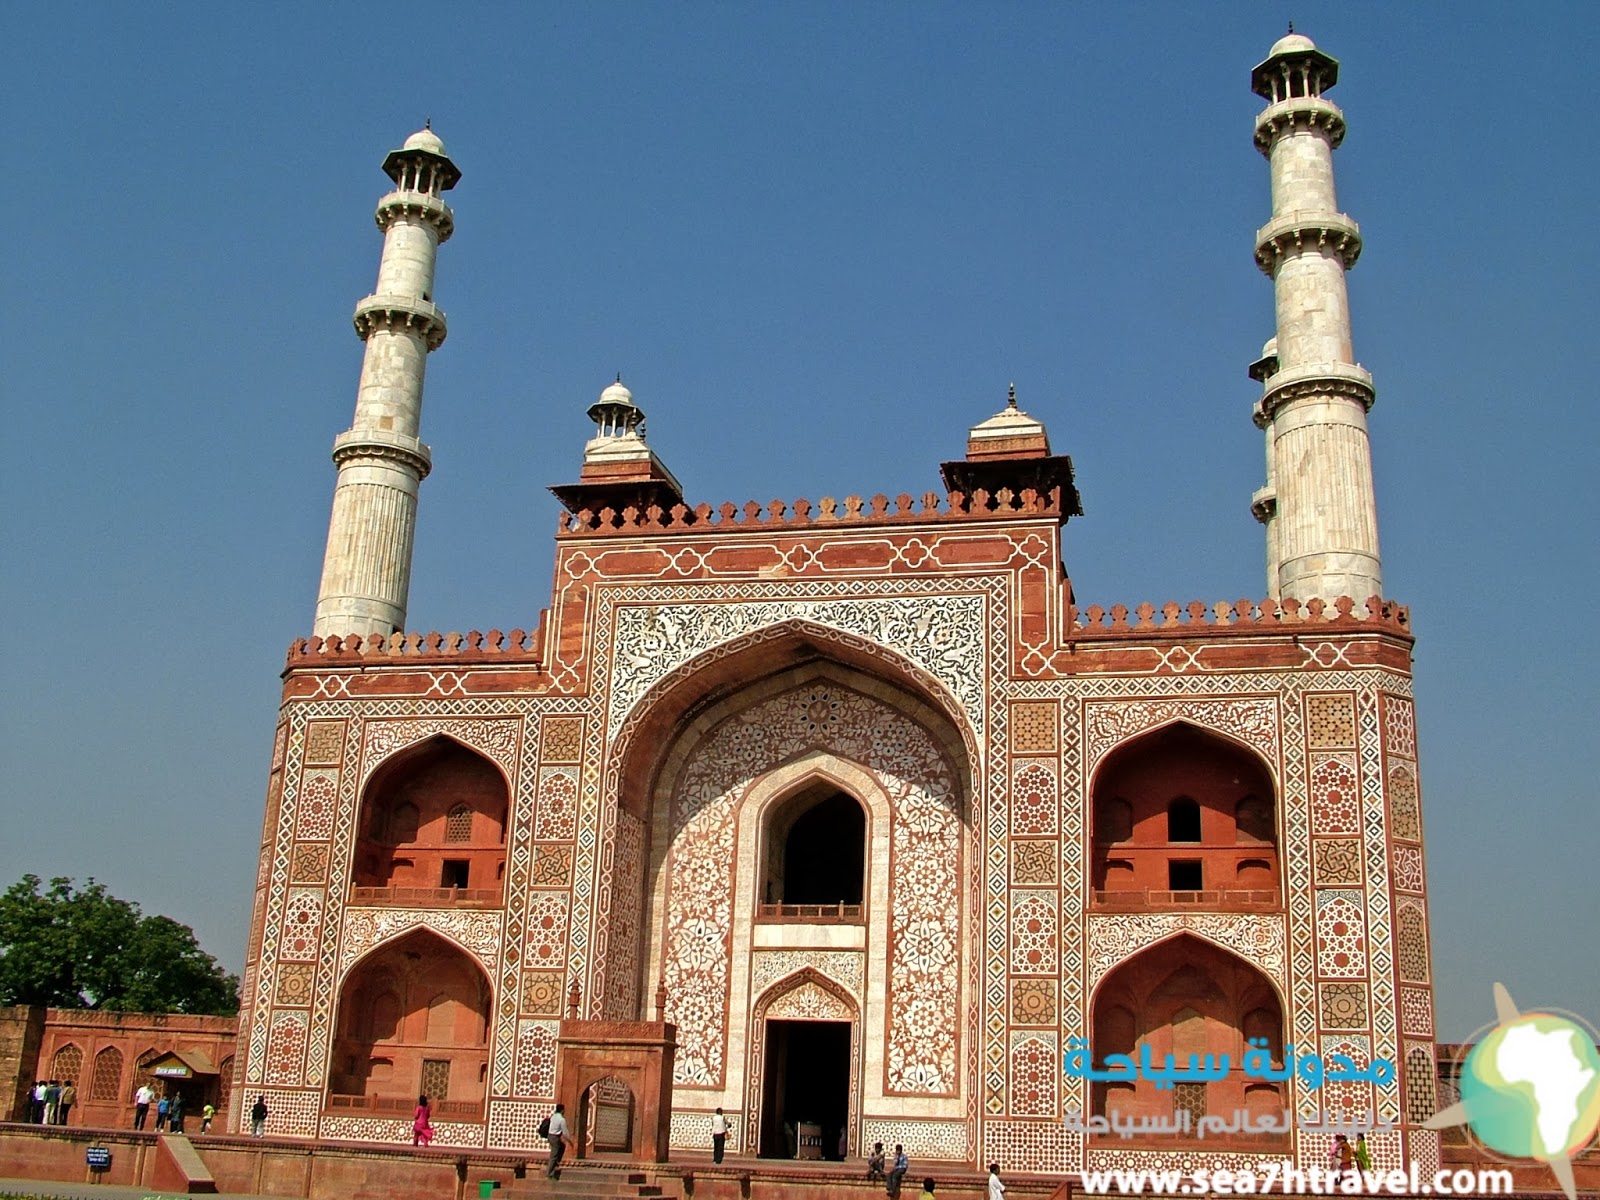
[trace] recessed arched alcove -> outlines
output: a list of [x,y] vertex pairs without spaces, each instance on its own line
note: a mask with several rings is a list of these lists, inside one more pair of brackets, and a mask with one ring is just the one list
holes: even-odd
[[868,813],[858,799],[826,779],[815,780],[765,809],[762,838],[762,915],[766,917],[802,916],[811,909],[819,915],[833,908],[842,919],[859,916],[864,897]]
[[478,962],[457,945],[426,930],[418,930],[376,948],[351,970],[340,989],[330,1083],[331,1109],[410,1113],[418,1094],[428,1094],[436,1115],[471,1115],[482,1111],[491,987]]
[[1093,902],[1097,908],[1141,909],[1185,906],[1227,910],[1277,908],[1282,904],[1274,780],[1257,753],[1221,736],[1181,721],[1134,738],[1115,749],[1098,768],[1091,787]]
[[1255,1045],[1262,1046],[1281,1068],[1285,1029],[1281,998],[1269,977],[1248,961],[1208,941],[1186,933],[1155,943],[1126,960],[1102,979],[1091,1000],[1091,1052],[1097,1068],[1105,1069],[1108,1055],[1137,1056],[1147,1044],[1154,1062],[1163,1064],[1170,1053],[1180,1066],[1187,1066],[1190,1056],[1228,1055],[1232,1069],[1224,1078],[1161,1089],[1148,1079],[1092,1084],[1092,1102],[1095,1115],[1174,1119],[1179,1108],[1188,1108],[1193,1121],[1210,1112],[1229,1116],[1236,1110],[1278,1114],[1288,1099],[1281,1085],[1243,1073],[1244,1054]]
[[487,758],[447,737],[434,737],[393,757],[375,771],[364,790],[355,856],[352,900],[356,903],[499,903],[503,881],[509,791],[503,772]]

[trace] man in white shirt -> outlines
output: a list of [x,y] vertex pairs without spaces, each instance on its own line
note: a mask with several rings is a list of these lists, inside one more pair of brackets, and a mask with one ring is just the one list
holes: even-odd
[[990,1163],[989,1167],[988,1186],[988,1200],[1002,1200],[1006,1188],[999,1176],[999,1163]]
[[711,1129],[713,1144],[713,1162],[719,1164],[723,1162],[725,1145],[729,1129],[729,1123],[720,1105],[716,1109],[711,1121]]
[[135,1092],[135,1111],[133,1128],[137,1130],[144,1130],[149,1108],[154,1098],[154,1091],[147,1085],[141,1085]]
[[548,1139],[550,1150],[545,1174],[549,1179],[559,1179],[560,1166],[566,1147],[570,1143],[569,1128],[564,1116],[564,1105],[558,1102],[550,1118]]

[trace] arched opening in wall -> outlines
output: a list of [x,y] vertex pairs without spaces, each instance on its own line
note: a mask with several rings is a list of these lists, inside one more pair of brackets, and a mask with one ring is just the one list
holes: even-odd
[[418,1094],[428,1094],[435,1118],[476,1119],[482,1114],[491,986],[477,962],[457,946],[423,929],[375,949],[349,973],[340,991],[328,1106],[331,1110],[410,1114]]
[[[1265,1048],[1278,1068],[1282,1067],[1284,1024],[1282,1004],[1270,979],[1252,964],[1223,949],[1186,933],[1139,951],[1108,974],[1095,991],[1091,1004],[1091,1051],[1096,1067],[1105,1070],[1108,1055],[1138,1056],[1148,1044],[1153,1061],[1164,1062],[1169,1053],[1181,1067],[1226,1054],[1233,1067],[1225,1077],[1159,1090],[1153,1080],[1140,1079],[1092,1084],[1094,1115],[1181,1121],[1180,1110],[1188,1110],[1191,1137],[1200,1116],[1246,1110],[1259,1114],[1279,1114],[1287,1101],[1282,1084],[1244,1075],[1243,1062],[1247,1049]],[[1246,1140],[1286,1141],[1287,1134],[1244,1134]]]
[[220,1063],[218,1077],[219,1087],[216,1105],[220,1119],[224,1118],[232,1095],[233,1079],[234,1057],[230,1055],[224,1058]]
[[1180,722],[1133,738],[1108,755],[1096,771],[1091,788],[1093,906],[1125,910],[1193,906],[1236,911],[1280,908],[1281,881],[1273,782],[1266,764],[1254,752],[1214,733]]
[[867,813],[859,800],[826,781],[816,781],[769,809],[765,821],[761,867],[761,917],[767,919],[860,920],[862,915],[865,884]]
[[[729,1060],[745,1052],[750,1081],[761,1075],[761,1023],[745,1005],[724,1016],[728,986],[741,987],[750,948],[819,944],[822,933],[761,910],[796,896],[804,869],[782,854],[787,841],[803,842],[805,809],[818,808],[811,821],[848,817],[862,822],[861,862],[843,873],[827,862],[817,920],[834,922],[860,889],[860,925],[831,932],[827,944],[862,948],[884,969],[883,1041],[888,1089],[964,1097],[976,1076],[959,1013],[977,985],[965,933],[976,882],[966,826],[973,742],[963,709],[938,680],[865,639],[795,622],[761,629],[691,659],[638,699],[616,740],[620,832],[625,814],[645,826],[640,873],[617,871],[610,929],[602,932],[606,997],[614,978],[640,978],[646,998],[659,981],[666,984],[665,1013],[680,1029],[673,1079],[680,1089],[726,1079]],[[762,1088],[751,1082],[729,1146],[735,1153],[760,1147]],[[898,909],[941,944],[915,960],[911,939],[892,937],[888,914]],[[904,1015],[914,994],[921,998],[916,1034]],[[895,763],[894,793],[879,773]]]
[[625,1081],[612,1075],[591,1083],[581,1097],[576,1129],[582,1141],[580,1150],[583,1157],[611,1155],[627,1155],[632,1149],[636,1105],[633,1091]]
[[381,765],[369,780],[363,796],[353,875],[352,903],[497,905],[501,902],[509,792],[505,776],[491,760],[449,738],[435,737],[403,752]]

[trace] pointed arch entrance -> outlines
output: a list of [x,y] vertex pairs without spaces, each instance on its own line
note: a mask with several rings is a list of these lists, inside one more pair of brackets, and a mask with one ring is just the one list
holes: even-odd
[[[731,655],[714,652],[704,672],[674,672],[673,686],[647,695],[624,724],[607,788],[616,805],[616,869],[598,993],[611,1019],[633,1019],[645,998],[664,983],[665,1019],[678,1026],[673,1105],[681,1113],[709,1114],[720,1105],[732,1119],[729,1151],[749,1153],[763,1147],[762,1085],[773,1043],[755,1005],[776,982],[809,965],[837,980],[855,999],[858,1035],[828,1054],[859,1061],[864,1041],[883,1046],[881,1068],[858,1074],[856,1106],[829,1136],[830,1152],[845,1125],[901,1113],[908,1098],[929,1118],[970,1123],[979,1065],[963,1013],[979,990],[973,927],[981,910],[977,859],[971,848],[969,731],[949,715],[945,697],[910,689],[893,670],[872,673],[825,655],[806,637],[756,638]],[[849,868],[828,878],[807,843],[848,849]],[[792,892],[802,875],[826,897]],[[860,845],[859,905],[853,879],[856,844]],[[812,1031],[778,1034],[805,1043]],[[857,647],[863,657],[888,652]]]
[[1148,1044],[1154,1062],[1164,1062],[1170,1053],[1179,1064],[1187,1064],[1190,1056],[1227,1055],[1234,1068],[1224,1078],[1163,1089],[1150,1080],[1094,1083],[1091,1099],[1094,1115],[1174,1119],[1181,1108],[1189,1111],[1192,1125],[1202,1116],[1247,1111],[1255,1115],[1277,1115],[1288,1103],[1284,1085],[1246,1076],[1242,1069],[1244,1053],[1257,1045],[1267,1050],[1275,1066],[1282,1067],[1285,1027],[1284,1008],[1276,986],[1259,968],[1213,942],[1182,932],[1139,951],[1106,975],[1092,995],[1090,1048],[1097,1067],[1104,1067],[1107,1055],[1137,1055]]
[[485,1094],[491,986],[480,965],[462,948],[427,930],[417,930],[375,948],[348,973],[339,992],[330,1078],[330,1109],[409,1113],[420,1094],[427,1094],[436,1116],[475,1117],[481,1113]]
[[861,1026],[859,1006],[844,988],[809,967],[773,986],[758,999],[753,1014],[746,1121],[755,1135],[755,1150],[761,1157],[839,1159],[858,1143],[855,1134],[860,1092]]

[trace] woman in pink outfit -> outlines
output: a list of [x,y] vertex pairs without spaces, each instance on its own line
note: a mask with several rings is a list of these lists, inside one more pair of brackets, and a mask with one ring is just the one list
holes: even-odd
[[431,1123],[431,1109],[427,1095],[420,1095],[414,1112],[413,1125],[413,1145],[421,1145],[426,1146],[430,1144],[434,1133]]

